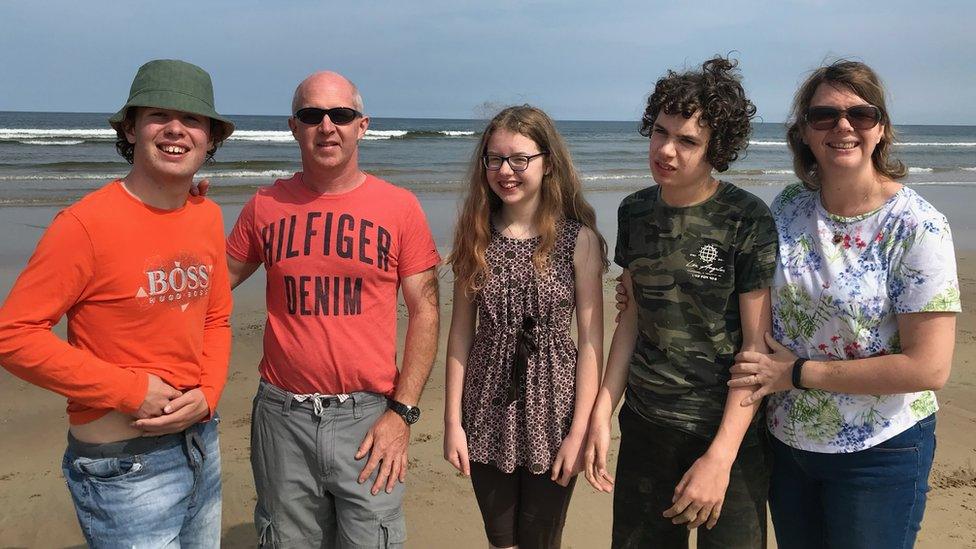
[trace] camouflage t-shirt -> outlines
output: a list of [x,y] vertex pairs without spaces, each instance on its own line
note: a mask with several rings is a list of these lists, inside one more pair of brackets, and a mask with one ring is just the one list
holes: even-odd
[[[742,342],[738,294],[771,286],[776,263],[777,235],[769,208],[757,197],[729,183],[723,181],[710,199],[693,206],[677,208],[665,204],[656,185],[625,197],[619,208],[615,263],[629,270],[634,281],[633,295],[639,307],[637,344],[631,361],[625,403],[649,421],[708,438],[714,437],[723,415],[731,366]],[[756,441],[759,421],[754,422],[743,444]]]

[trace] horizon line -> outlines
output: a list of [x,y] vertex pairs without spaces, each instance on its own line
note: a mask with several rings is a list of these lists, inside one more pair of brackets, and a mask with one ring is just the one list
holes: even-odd
[[[399,116],[371,115],[367,114],[370,118],[385,119],[439,120],[452,121],[480,121],[487,122],[490,118],[469,118],[435,117]],[[79,111],[66,111],[60,110],[48,111],[26,110],[0,110],[1,113],[36,114],[85,114],[111,116],[115,112]],[[641,119],[598,119],[594,118],[578,119],[569,119],[553,118],[557,122],[603,122],[626,123],[639,123]],[[976,122],[967,124],[931,124],[897,123],[893,126],[936,126],[959,127],[976,127]],[[289,114],[245,114],[238,113],[222,115],[230,118],[243,116],[252,117],[277,117],[288,118]],[[768,122],[764,120],[757,121],[753,120],[754,123],[767,124],[786,124],[786,121],[780,121]]]

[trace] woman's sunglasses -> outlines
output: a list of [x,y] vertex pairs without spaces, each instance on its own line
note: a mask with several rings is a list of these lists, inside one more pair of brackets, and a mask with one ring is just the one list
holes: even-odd
[[362,116],[362,113],[354,109],[346,107],[340,107],[325,109],[310,107],[299,109],[293,116],[304,124],[317,125],[321,123],[327,114],[333,125],[347,125],[357,118]]
[[871,105],[857,105],[843,110],[835,107],[823,106],[809,107],[804,116],[806,123],[814,130],[830,130],[834,128],[842,117],[847,119],[853,128],[859,130],[867,130],[873,128],[881,121],[882,115],[878,107]]

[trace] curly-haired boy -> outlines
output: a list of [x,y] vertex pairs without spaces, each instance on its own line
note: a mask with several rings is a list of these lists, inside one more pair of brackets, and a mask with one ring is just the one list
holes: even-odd
[[[648,161],[656,185],[627,196],[619,207],[615,262],[623,268],[623,282],[631,299],[614,334],[606,373],[590,420],[586,476],[597,489],[614,492],[613,547],[687,547],[689,530],[704,525],[697,535],[702,547],[765,547],[768,470],[756,407],[739,406],[747,392],[727,387],[734,355],[742,349],[763,349],[763,334],[770,329],[770,287],[774,272],[777,242],[774,224],[767,205],[752,194],[713,177],[713,171],[724,172],[747,145],[755,108],[745,95],[733,61],[718,56],[705,62],[700,70],[666,73],[649,97],[639,133],[650,138]],[[627,394],[620,416],[621,440],[615,480],[606,470],[611,415],[622,395]]]

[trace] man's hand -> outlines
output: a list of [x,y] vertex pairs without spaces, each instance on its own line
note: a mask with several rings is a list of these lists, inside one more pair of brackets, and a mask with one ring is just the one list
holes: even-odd
[[470,467],[466,435],[460,424],[455,424],[445,427],[444,440],[444,456],[447,461],[466,477],[470,476]]
[[204,178],[198,182],[192,183],[189,192],[191,196],[206,196],[210,185],[209,179]]
[[614,485],[614,478],[607,470],[607,456],[610,443],[610,420],[599,418],[597,413],[594,413],[590,420],[584,455],[584,473],[587,480],[597,491],[611,493]]
[[745,351],[738,353],[735,357],[736,362],[730,370],[733,377],[727,383],[729,387],[757,386],[754,392],[741,402],[742,406],[749,406],[771,393],[789,390],[794,388],[792,381],[792,371],[793,365],[797,358],[793,352],[779,343],[767,331],[764,335],[767,344],[772,351],[772,355],[751,351]]
[[365,482],[375,470],[379,467],[376,479],[371,489],[372,495],[376,495],[386,484],[385,491],[391,494],[397,480],[404,482],[407,470],[407,452],[410,433],[410,429],[402,417],[391,410],[387,410],[377,420],[366,434],[355,456],[358,460],[370,455],[358,479],[359,484]]
[[182,392],[176,389],[164,382],[157,376],[153,374],[148,374],[148,387],[146,395],[142,404],[138,410],[133,414],[136,418],[141,419],[157,417],[165,413],[164,408],[169,405],[171,400],[181,396]]
[[555,458],[551,472],[551,480],[564,487],[566,487],[574,476],[581,470],[582,460],[582,449],[585,435],[570,433],[564,440]]
[[664,517],[671,518],[674,525],[686,523],[689,530],[705,524],[707,529],[713,528],[719,518],[729,482],[731,464],[707,453],[695,461],[695,462],[684,475],[674,491],[672,507],[663,512]]
[[180,432],[197,423],[209,415],[210,410],[202,391],[197,388],[187,392],[169,402],[163,409],[164,415],[148,419],[140,419],[132,423],[133,427],[144,431],[144,436],[156,436]]

